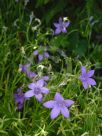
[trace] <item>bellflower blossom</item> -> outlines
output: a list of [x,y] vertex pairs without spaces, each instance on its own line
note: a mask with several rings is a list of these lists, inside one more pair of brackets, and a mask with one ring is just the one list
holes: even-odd
[[67,107],[70,107],[73,103],[74,105],[74,101],[73,101],[69,99],[64,100],[64,99],[61,95],[61,94],[57,92],[55,95],[54,100],[51,100],[44,103],[43,106],[47,108],[52,108],[51,115],[50,113],[51,119],[55,119],[60,113],[66,118],[67,118],[71,115],[70,114],[68,110]]
[[41,61],[45,58],[43,57],[48,58],[49,58],[49,53],[46,51],[43,52],[43,54],[40,54],[38,50],[35,50],[33,53],[34,56],[38,56],[38,60]]
[[30,66],[30,64],[24,64],[26,65],[19,64],[19,68],[20,67],[22,72],[26,72],[27,70]]
[[24,102],[24,94],[21,89],[22,88],[18,88],[16,92],[14,93],[14,97],[15,103],[17,106],[17,110],[21,110],[23,108]]
[[81,68],[81,73],[82,73],[80,77],[79,78],[82,82],[84,89],[86,89],[91,85],[96,85],[96,84],[95,80],[91,78],[94,74],[94,70],[89,70],[91,71],[86,72],[86,69],[83,65]]
[[30,64],[24,64],[26,65],[19,64],[19,68],[20,67],[22,72],[23,72],[30,78],[32,78],[36,76],[36,73],[35,72],[31,72],[28,68],[30,67]]
[[56,26],[55,35],[56,35],[62,32],[65,33],[67,33],[67,29],[66,29],[70,24],[70,22],[68,21],[63,21],[63,20],[60,16],[59,21],[58,23],[54,23],[55,28]]
[[26,92],[24,96],[26,97],[24,98],[29,98],[33,96],[35,96],[36,99],[40,102],[41,102],[43,98],[43,94],[48,94],[49,93],[49,89],[45,88],[44,85],[44,81],[43,80],[39,80],[36,82],[32,83],[28,85],[28,87],[30,90]]

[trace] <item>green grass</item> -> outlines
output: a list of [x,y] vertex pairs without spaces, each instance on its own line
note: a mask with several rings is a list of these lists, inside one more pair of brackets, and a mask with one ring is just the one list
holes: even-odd
[[[31,55],[31,54],[35,48],[39,47],[39,43],[43,41],[45,45],[47,43],[52,43],[52,42],[46,38],[46,32],[43,32],[39,26],[38,31],[39,33],[37,39],[34,38],[34,34],[31,30],[31,26],[29,26],[29,14],[24,11],[22,5],[18,6],[16,3],[11,0],[10,4],[7,0],[3,8],[4,4],[2,1],[2,5],[0,16],[1,14],[0,21],[0,136],[61,136],[102,136],[102,80],[98,79],[97,75],[94,76],[97,83],[97,85],[86,90],[84,90],[81,83],[78,79],[81,73],[80,69],[81,65],[85,65],[89,69],[94,66],[97,67],[101,63],[99,59],[96,54],[97,59],[95,58],[94,53],[97,54],[96,47],[91,54],[87,52],[87,55],[81,56],[78,59],[75,51],[68,52],[64,49],[66,53],[67,57],[64,57],[56,51],[56,39],[53,41],[53,45],[55,41],[55,46],[49,47],[48,49],[51,55],[49,60],[45,60],[39,63]],[[27,88],[28,84],[32,82],[32,80],[27,78],[25,75],[19,72],[19,64],[23,64],[29,62],[29,57],[32,64],[32,71],[36,72],[42,75],[47,74],[50,76],[47,87],[50,89],[50,93],[44,98],[44,101],[51,100],[54,96],[56,92],[60,92],[64,97],[66,99],[71,99],[75,102],[73,106],[69,108],[70,114],[71,114],[70,118],[66,119],[62,117],[62,115],[58,116],[56,119],[52,120],[50,118],[50,110],[43,107],[42,103],[37,102],[33,96],[30,100],[25,101],[23,110],[19,113],[16,109],[13,96],[14,93],[18,87],[23,86],[23,91],[25,92],[29,89]],[[16,18],[20,19],[18,26],[14,28],[13,24]],[[73,45],[73,39],[69,39],[70,44],[67,46],[70,47],[71,42]],[[86,41],[91,47],[93,43],[90,43],[86,37]],[[101,43],[97,43],[97,47],[102,45]],[[8,9],[5,13],[5,6]],[[6,15],[8,13],[11,17],[11,18]],[[74,25],[72,29],[74,31]],[[68,51],[70,48],[67,48]],[[7,26],[7,30],[5,29]],[[62,42],[64,44],[63,39]]]

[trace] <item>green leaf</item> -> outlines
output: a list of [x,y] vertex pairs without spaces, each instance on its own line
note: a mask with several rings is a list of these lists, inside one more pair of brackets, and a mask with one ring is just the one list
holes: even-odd
[[75,50],[75,54],[79,55],[80,56],[84,56],[86,52],[88,47],[87,46],[88,44],[86,40],[80,40],[78,44],[76,46]]

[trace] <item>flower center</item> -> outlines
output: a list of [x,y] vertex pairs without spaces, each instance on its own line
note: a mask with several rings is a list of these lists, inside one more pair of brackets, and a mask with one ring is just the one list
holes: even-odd
[[83,75],[82,77],[82,81],[87,81],[87,77],[88,79],[87,75]]
[[64,101],[58,101],[57,104],[59,107],[63,107],[64,105]]
[[61,23],[60,28],[61,30],[65,29],[64,25],[62,24]]
[[41,89],[39,87],[35,87],[37,88],[34,88],[34,93],[37,95],[41,93]]

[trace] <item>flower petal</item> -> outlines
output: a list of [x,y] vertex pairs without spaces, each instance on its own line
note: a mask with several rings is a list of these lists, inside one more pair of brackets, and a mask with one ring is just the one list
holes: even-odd
[[66,107],[62,107],[61,110],[62,115],[66,118],[68,118],[70,115],[68,109]]
[[53,98],[57,101],[63,101],[64,99],[61,95],[61,94],[57,92],[55,95],[55,98]]
[[65,100],[64,100],[66,108],[67,107],[70,107],[73,103],[74,105],[74,101],[73,101],[69,99]]
[[88,87],[88,83],[86,82],[82,82],[84,89],[87,89]]
[[79,78],[79,81],[80,79],[83,83],[83,78],[82,74]]
[[41,87],[41,92],[45,94],[48,94],[49,93],[49,89],[48,89],[44,87],[42,89]]
[[62,26],[63,21],[61,17],[59,19],[59,24],[61,24]]
[[95,71],[94,70],[90,70],[87,74],[88,77],[92,77],[93,76]]
[[71,24],[70,23],[69,21],[65,22],[64,21],[64,26],[67,27]]
[[49,76],[43,76],[42,79],[46,81],[50,80],[49,79]]
[[63,27],[62,31],[63,33],[67,33],[67,31],[65,27]]
[[37,81],[36,84],[38,86],[43,87],[44,85],[44,81],[45,80],[41,79]]
[[60,26],[59,23],[54,23],[54,25],[56,28]]
[[59,34],[60,32],[61,34],[61,30],[59,26],[55,31],[55,35]]
[[33,53],[33,55],[36,55],[34,56],[38,55],[38,50],[35,50]]
[[21,67],[22,72],[26,72],[27,70],[30,65],[31,64],[24,64],[26,65],[19,64],[20,69]]
[[35,95],[36,99],[40,102],[42,102],[43,96],[42,94],[37,94],[39,95]]
[[27,98],[34,96],[34,92],[30,90],[30,91],[25,92],[24,97]]
[[32,78],[36,76],[36,73],[32,72],[28,70],[27,71],[26,73],[29,78]]
[[88,81],[87,81],[89,85],[96,85],[96,83],[94,79],[90,78],[88,78]]
[[44,52],[44,56],[47,58],[49,58],[49,53],[48,52]]
[[83,66],[81,68],[82,75],[85,74],[86,74],[86,68],[87,67]]
[[55,104],[55,101],[54,100],[50,100],[50,101],[44,103],[43,106],[47,108],[53,108]]
[[28,89],[29,88],[33,90],[35,88],[36,84],[34,83],[32,83],[28,85]]
[[16,90],[17,93],[22,93],[22,89],[21,88],[17,88],[17,92]]
[[43,55],[39,54],[38,56],[38,60],[41,61],[43,60]]
[[56,107],[54,107],[51,112],[51,114],[50,112],[51,119],[55,119],[60,113],[60,109]]

